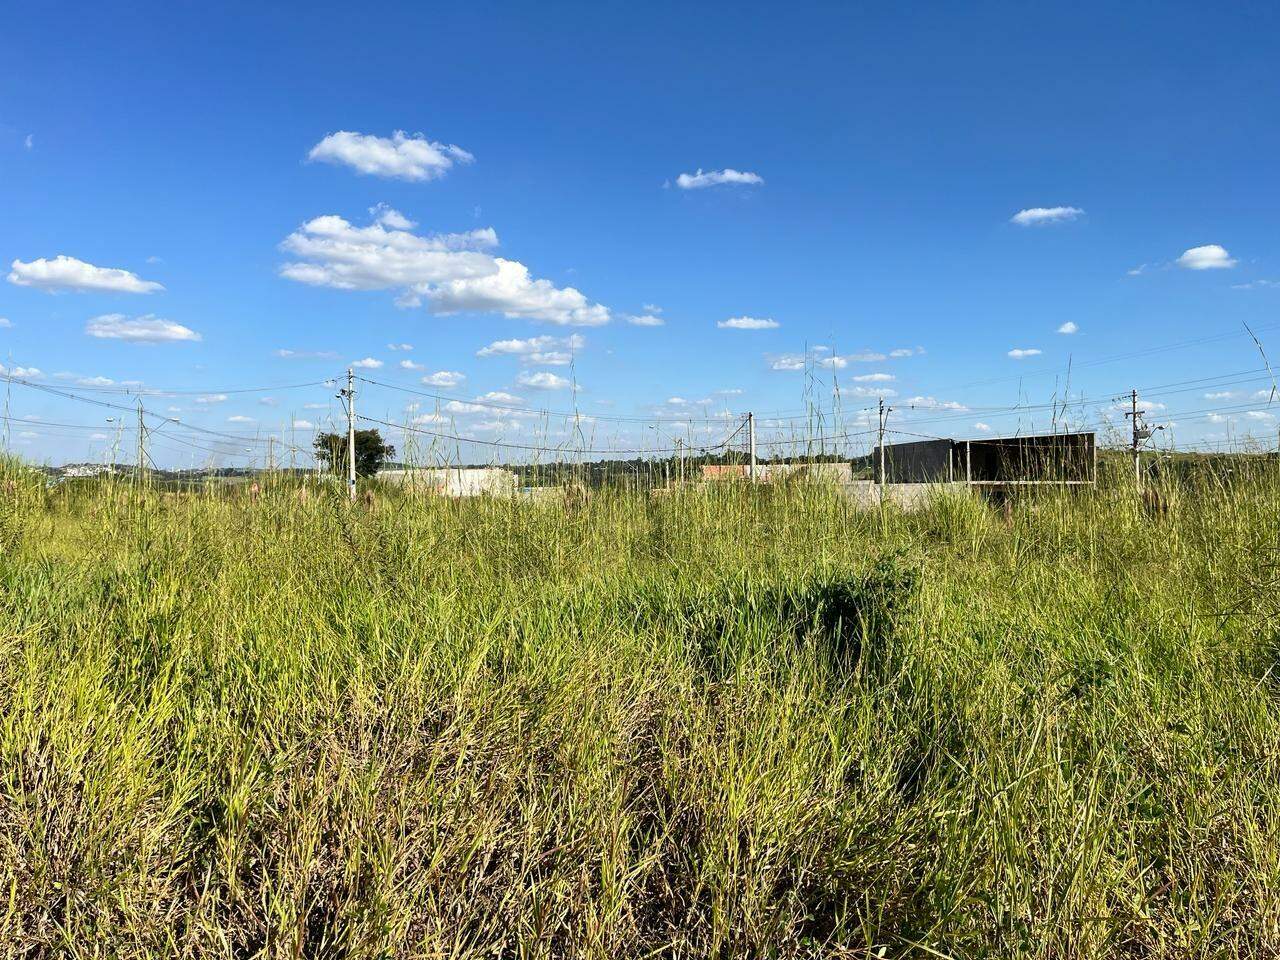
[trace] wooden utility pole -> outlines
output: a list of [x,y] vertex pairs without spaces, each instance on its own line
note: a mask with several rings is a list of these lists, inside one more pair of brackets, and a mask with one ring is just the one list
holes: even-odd
[[756,444],[754,415],[751,411],[747,413],[748,440],[750,453],[749,466],[749,479],[753,483],[757,480],[757,467]]

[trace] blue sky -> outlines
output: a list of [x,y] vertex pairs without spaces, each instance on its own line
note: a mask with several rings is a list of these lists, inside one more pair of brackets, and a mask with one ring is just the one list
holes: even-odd
[[[134,403],[122,390],[140,381],[147,409],[181,421],[164,431],[191,440],[188,425],[258,439],[294,420],[320,424],[338,411],[326,386],[237,394],[232,389],[319,382],[368,357],[368,378],[447,397],[595,415],[595,443],[630,447],[676,429],[608,419],[832,408],[837,385],[845,427],[885,393],[901,428],[966,437],[1049,425],[1043,405],[1069,380],[1081,423],[1111,419],[1110,398],[1132,387],[1152,387],[1152,413],[1180,443],[1277,436],[1248,323],[1266,346],[1280,343],[1280,227],[1277,8],[1272,5],[742,5],[419,5],[196,8],[68,6],[8,23],[0,44],[0,278],[0,356],[13,375],[112,403]],[[56,461],[102,457],[115,411],[14,384],[9,391],[9,443],[26,456]],[[421,429],[523,444],[542,428],[519,412],[457,404],[361,384],[361,410],[390,421],[425,416]],[[204,434],[199,446],[156,438],[157,463],[261,455]]]

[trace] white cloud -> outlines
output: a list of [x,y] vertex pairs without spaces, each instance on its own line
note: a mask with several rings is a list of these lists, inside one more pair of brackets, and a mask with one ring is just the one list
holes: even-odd
[[1280,281],[1264,279],[1259,279],[1245,283],[1232,285],[1232,289],[1243,290],[1275,288],[1280,288]]
[[85,334],[100,339],[115,339],[129,342],[150,344],[166,342],[201,341],[201,334],[183,325],[151,315],[146,315],[130,319],[121,314],[108,314],[93,318],[85,325]]
[[424,385],[449,388],[455,387],[467,379],[464,373],[456,371],[441,370],[424,376],[420,379]]
[[8,318],[0,317],[0,329],[9,329],[13,327],[12,322]]
[[521,318],[572,326],[598,326],[609,323],[610,311],[602,305],[590,303],[582,293],[573,287],[558,288],[546,280],[531,278],[527,267],[518,262],[499,258],[492,258],[498,269],[496,274],[443,281],[425,293],[433,311],[442,314],[465,312],[498,312],[509,318]]
[[393,229],[410,230],[417,226],[417,223],[385,203],[379,203],[373,207],[369,208],[369,212],[376,223]]
[[893,375],[885,373],[873,373],[854,376],[852,379],[857,382],[889,382],[896,379]]
[[519,385],[537,389],[550,390],[557,390],[566,388],[570,386],[570,380],[546,371],[520,373],[516,381]]
[[976,422],[973,426],[974,429],[981,432],[990,432],[992,429],[990,425],[984,422]]
[[407,359],[399,361],[400,368],[410,371],[418,371],[426,368],[424,364],[418,363]]
[[717,327],[722,329],[753,330],[774,329],[780,326],[778,322],[769,318],[756,318],[744,316],[742,317],[732,318],[717,322]]
[[1260,420],[1270,420],[1275,419],[1275,414],[1267,411],[1247,411],[1245,415],[1250,418]]
[[631,315],[627,317],[627,322],[632,325],[648,327],[664,326],[665,322],[663,318],[651,312],[643,315]]
[[328,409],[329,405],[325,403],[313,402],[303,404],[303,409],[314,410],[324,410]]
[[956,401],[947,401],[939,400],[931,396],[918,396],[907,399],[906,403],[912,407],[963,412],[969,410],[966,406]]
[[437,413],[432,412],[414,416],[411,421],[414,425],[440,425],[450,423],[449,418]]
[[28,150],[32,150],[34,146],[34,134],[27,134],[24,139],[24,148]]
[[772,359],[770,363],[770,368],[776,371],[800,371],[805,369],[806,361],[804,356],[795,354],[785,354]]
[[1137,267],[1129,269],[1127,272],[1127,276],[1138,276],[1143,274],[1147,271],[1149,264],[1143,263]]
[[210,405],[225,402],[229,397],[225,394],[210,394],[196,397],[194,403],[201,405]]
[[495,341],[476,352],[476,356],[482,358],[503,355],[518,356],[523,363],[562,366],[572,362],[573,352],[580,350],[585,346],[585,338],[578,334],[573,334],[566,337],[560,338],[544,335],[523,339],[517,338]]
[[367,357],[351,362],[350,366],[354,368],[363,369],[378,369],[385,365],[383,361],[371,357]]
[[1057,334],[1070,335],[1077,333],[1079,329],[1078,325],[1072,321],[1066,321],[1057,328]]
[[274,352],[275,356],[282,359],[299,360],[305,360],[322,359],[326,360],[337,359],[338,353],[331,351],[315,351],[297,350],[282,348]]
[[267,396],[259,398],[258,404],[265,406],[272,407],[277,406],[279,402],[276,398]]
[[90,440],[99,441],[104,441],[110,439],[109,435],[102,433],[94,433],[90,435]]
[[871,388],[859,385],[844,388],[839,392],[845,395],[868,398],[875,397],[880,397],[884,398],[893,397],[897,395],[895,390],[887,388]]
[[1232,391],[1216,391],[1214,392],[1209,392],[1204,394],[1204,398],[1210,400],[1223,400],[1236,398],[1237,394]]
[[413,181],[425,181],[442,177],[457,163],[470,163],[475,159],[469,152],[457,146],[430,141],[421,134],[410,135],[396,130],[390,138],[347,131],[340,131],[327,136],[310,150],[308,160],[343,164],[362,174]]
[[1082,209],[1070,206],[1040,207],[1023,209],[1011,217],[1011,222],[1023,226],[1045,225],[1049,224],[1072,221],[1086,213]]
[[0,374],[6,375],[18,378],[30,378],[43,376],[43,372],[39,368],[21,366],[9,368],[0,365]]
[[233,415],[227,418],[227,422],[232,423],[243,423],[241,424],[255,423],[256,421],[254,418],[242,415]]
[[476,399],[489,403],[495,403],[520,405],[524,403],[523,398],[503,391],[491,391],[482,395]]
[[124,269],[99,267],[65,255],[60,255],[51,260],[41,258],[28,263],[15,259],[7,279],[12,284],[42,289],[52,292],[69,290],[78,291],[145,293],[164,289],[160,283],[143,280],[133,273]]
[[917,346],[913,348],[898,348],[890,351],[888,355],[891,358],[905,358],[915,356],[924,355],[927,351],[921,346]]
[[687,190],[705,188],[720,185],[763,185],[764,179],[756,173],[740,171],[729,168],[704,172],[700,167],[695,174],[681,173],[676,179],[676,183],[679,188]]
[[652,314],[660,314],[664,312],[662,307],[655,304],[647,303],[642,305],[642,308],[645,313]]
[[742,395],[744,391],[740,388],[727,388],[725,389],[717,390],[716,393],[723,396],[735,396]]
[[303,419],[294,419],[292,422],[292,427],[298,429],[314,429],[315,425],[310,421]]
[[1179,266],[1192,270],[1223,269],[1234,267],[1238,261],[1230,257],[1228,251],[1223,247],[1217,244],[1209,244],[1188,249],[1176,261]]
[[1039,355],[1043,352],[1037,348],[1015,348],[1008,351],[1007,355],[1011,358],[1019,360]]
[[356,227],[339,216],[321,216],[307,222],[283,241],[280,247],[301,259],[280,266],[280,275],[302,283],[348,290],[399,289],[398,305],[405,307],[427,306],[433,313],[494,312],[507,316],[564,325],[593,326],[610,322],[610,311],[602,305],[590,303],[581,292],[571,287],[558,288],[547,280],[533,279],[524,264],[482,252],[499,243],[491,227],[458,234],[419,235],[376,222],[368,227]]
[[402,351],[409,352],[413,350],[414,348],[412,344],[404,343],[387,343],[387,349],[391,351]]

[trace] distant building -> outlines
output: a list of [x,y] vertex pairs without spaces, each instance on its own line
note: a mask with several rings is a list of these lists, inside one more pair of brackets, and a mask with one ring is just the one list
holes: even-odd
[[506,498],[514,496],[517,483],[517,475],[512,471],[501,468],[420,468],[407,467],[380,470],[376,478],[385,482],[398,483],[429,494],[458,498],[463,497],[487,496]]
[[1096,481],[1096,438],[1093,431],[970,440],[935,439],[888,445],[872,450],[872,463],[876,480],[891,484],[956,483],[979,487],[1006,488],[1027,485],[1093,485]]

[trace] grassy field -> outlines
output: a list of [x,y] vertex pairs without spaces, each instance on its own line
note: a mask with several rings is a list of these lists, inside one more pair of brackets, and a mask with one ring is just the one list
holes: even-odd
[[658,498],[601,493],[582,506],[382,499],[353,509],[331,495],[268,487],[260,498],[132,494],[127,486],[51,491],[9,468],[0,511],[0,956],[453,957],[1259,957],[1280,955],[1280,540],[1280,479],[1274,462],[1165,488],[1166,512],[1149,511],[1121,481],[1085,494],[1019,500],[1007,513],[964,498],[941,499],[919,514],[858,512],[828,489],[723,487]]

